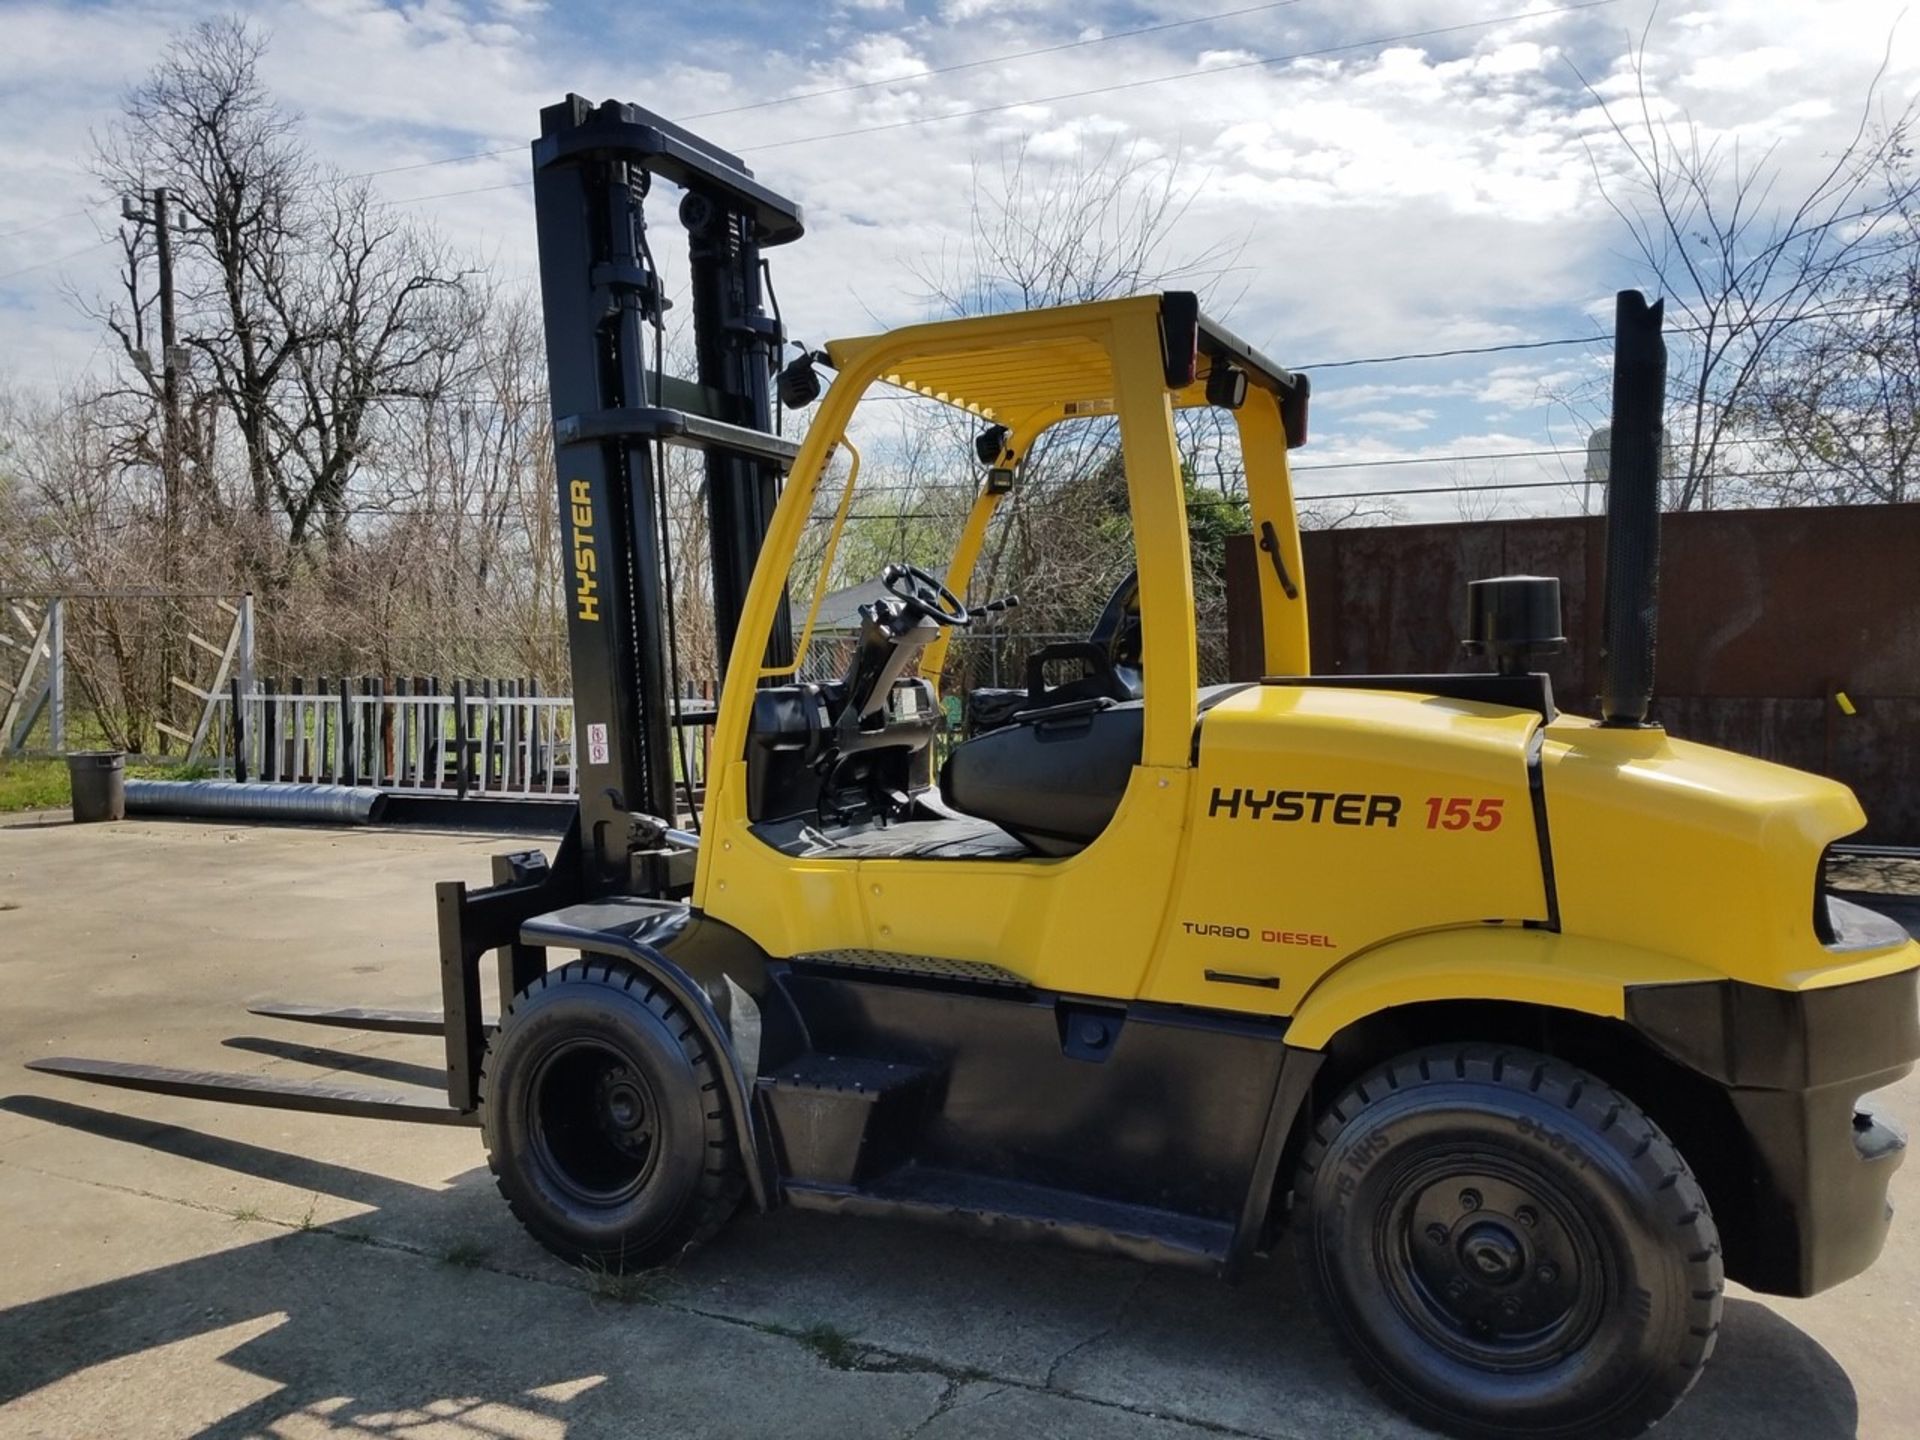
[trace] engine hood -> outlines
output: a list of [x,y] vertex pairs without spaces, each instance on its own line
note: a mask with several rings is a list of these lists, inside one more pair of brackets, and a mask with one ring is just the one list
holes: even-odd
[[1659,730],[1611,729],[1565,715],[1543,729],[1542,769],[1562,930],[1673,955],[1752,983],[1788,988],[1840,983],[1914,962],[1904,941],[1865,950],[1827,945],[1816,928],[1820,865],[1826,846],[1865,825],[1865,814],[1847,786],[1805,772],[1671,737]]

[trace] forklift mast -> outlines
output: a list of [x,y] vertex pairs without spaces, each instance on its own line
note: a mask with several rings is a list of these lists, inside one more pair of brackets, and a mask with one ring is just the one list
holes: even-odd
[[[662,445],[686,446],[704,453],[716,642],[727,653],[784,474],[798,448],[773,434],[770,383],[785,338],[777,315],[768,315],[761,251],[802,235],[799,207],[757,183],[739,158],[635,105],[571,96],[541,113],[541,135],[533,144],[534,191],[575,708],[580,884],[584,894],[663,893],[675,883],[660,833],[696,811],[681,733],[702,717],[687,711],[672,611],[676,559],[668,542]],[[681,189],[680,222],[687,230],[696,376],[690,381],[664,374],[664,314],[670,306],[647,234],[644,206],[655,176]],[[768,659],[787,661],[791,643],[783,607]]]

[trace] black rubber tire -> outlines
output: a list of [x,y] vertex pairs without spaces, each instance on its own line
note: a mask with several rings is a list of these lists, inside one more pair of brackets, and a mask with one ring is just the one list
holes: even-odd
[[1464,1044],[1409,1052],[1366,1074],[1320,1115],[1294,1179],[1294,1241],[1306,1288],[1372,1388],[1391,1404],[1424,1424],[1463,1436],[1605,1440],[1638,1434],[1667,1414],[1693,1384],[1714,1347],[1723,1303],[1722,1249],[1704,1194],[1682,1157],[1655,1124],[1629,1100],[1591,1076],[1530,1050]]
[[[512,1211],[540,1243],[564,1259],[624,1273],[668,1263],[711,1236],[737,1210],[746,1182],[715,1058],[669,993],[627,966],[597,959],[572,962],[535,982],[513,999],[487,1049],[480,1081],[482,1125],[490,1169]],[[621,1116],[638,1115],[633,1129],[614,1138],[600,1094],[611,1087],[620,1091]]]

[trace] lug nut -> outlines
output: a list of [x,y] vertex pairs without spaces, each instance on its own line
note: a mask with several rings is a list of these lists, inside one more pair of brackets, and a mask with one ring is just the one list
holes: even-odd
[[1500,1307],[1503,1314],[1509,1317],[1515,1316],[1519,1313],[1520,1307],[1518,1299],[1512,1296],[1507,1296],[1501,1303]]
[[1464,1279],[1456,1277],[1448,1281],[1445,1288],[1449,1297],[1456,1300],[1463,1298],[1468,1292],[1469,1287]]
[[1550,1261],[1541,1263],[1536,1270],[1536,1277],[1539,1282],[1545,1284],[1550,1284],[1557,1280],[1559,1274],[1558,1267]]
[[1459,1203],[1462,1209],[1469,1212],[1474,1211],[1481,1207],[1482,1197],[1477,1190],[1469,1188],[1461,1191],[1459,1197]]
[[1440,1223],[1436,1222],[1429,1225],[1426,1230],[1426,1235],[1431,1242],[1437,1245],[1444,1245],[1449,1237],[1448,1227]]
[[1515,1212],[1515,1218],[1523,1227],[1532,1228],[1537,1224],[1538,1217],[1536,1212],[1532,1207],[1522,1206]]

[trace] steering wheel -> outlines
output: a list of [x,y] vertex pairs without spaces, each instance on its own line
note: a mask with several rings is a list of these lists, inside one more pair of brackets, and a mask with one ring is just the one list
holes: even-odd
[[889,563],[882,572],[881,585],[890,595],[906,604],[911,610],[943,626],[965,627],[971,623],[971,616],[966,604],[935,576],[918,566]]

